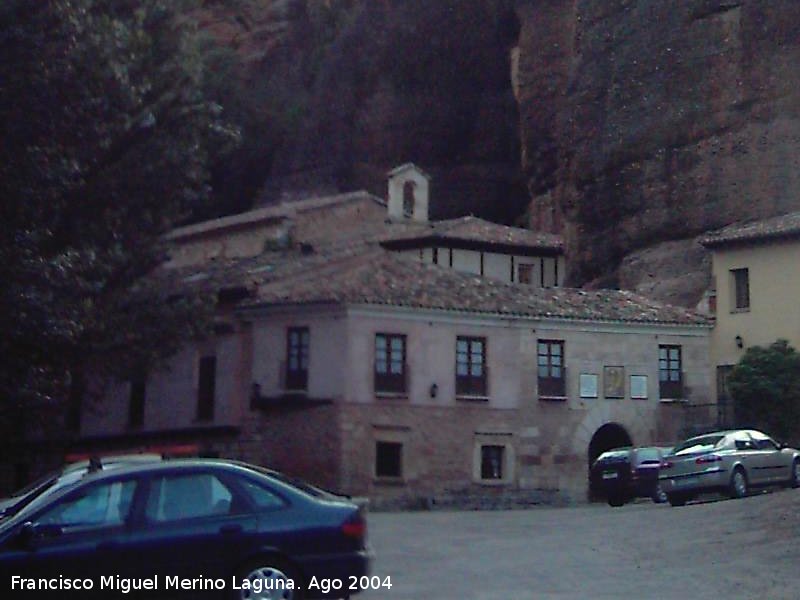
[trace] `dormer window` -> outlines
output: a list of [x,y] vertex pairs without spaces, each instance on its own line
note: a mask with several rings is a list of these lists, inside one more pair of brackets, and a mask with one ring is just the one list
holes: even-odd
[[412,181],[406,181],[403,187],[403,212],[405,216],[412,216],[413,214],[415,202],[415,194],[416,184]]

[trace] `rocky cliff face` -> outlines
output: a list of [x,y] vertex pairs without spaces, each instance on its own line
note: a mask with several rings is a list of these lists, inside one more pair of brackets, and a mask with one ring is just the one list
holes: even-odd
[[567,240],[572,284],[622,285],[685,304],[695,304],[709,282],[708,259],[693,240],[700,233],[740,219],[768,216],[800,208],[800,68],[800,3],[790,0],[553,0],[545,2],[519,2],[521,27],[518,81],[524,166],[532,199],[533,225],[563,230]]
[[[386,192],[386,171],[411,160],[433,174],[434,218],[473,213],[506,223],[523,213],[529,201],[520,168],[519,116],[511,85],[510,50],[515,44],[518,28],[512,0],[239,0],[233,8],[222,2],[203,12],[202,26],[235,51],[239,64],[235,105],[242,105],[249,127],[245,133],[247,150],[226,172],[245,170],[221,187],[234,186],[241,175],[257,172],[265,186],[255,201],[260,203],[306,195],[364,188],[383,196]],[[231,97],[221,99],[227,107]]]

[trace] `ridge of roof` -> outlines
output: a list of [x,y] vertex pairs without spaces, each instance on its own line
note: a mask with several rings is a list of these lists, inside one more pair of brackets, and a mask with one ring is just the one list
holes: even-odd
[[293,215],[323,208],[334,205],[357,200],[370,199],[380,205],[385,206],[386,202],[364,190],[327,196],[314,197],[292,202],[284,202],[244,212],[208,220],[174,229],[166,234],[165,239],[175,241],[211,232],[223,231],[233,228],[267,222],[284,220],[292,217]]
[[699,240],[702,245],[709,248],[752,242],[759,242],[774,239],[796,237],[800,237],[800,212],[792,212],[764,219],[752,220],[732,224],[704,235]]

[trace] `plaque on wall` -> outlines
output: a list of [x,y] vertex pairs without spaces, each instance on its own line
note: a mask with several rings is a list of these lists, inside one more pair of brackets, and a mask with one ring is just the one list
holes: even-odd
[[612,399],[625,398],[625,390],[624,367],[620,366],[604,366],[604,397]]
[[648,399],[648,394],[647,387],[648,379],[647,375],[630,375],[630,381],[631,399]]
[[580,373],[580,398],[598,398],[598,375],[594,374]]

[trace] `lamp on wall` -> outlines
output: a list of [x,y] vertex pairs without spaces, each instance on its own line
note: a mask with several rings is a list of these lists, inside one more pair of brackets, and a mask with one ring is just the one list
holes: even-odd
[[743,339],[741,335],[737,335],[735,338],[736,347],[740,349],[743,348]]
[[432,398],[436,398],[438,393],[438,386],[435,382],[430,386],[429,393],[430,397]]

